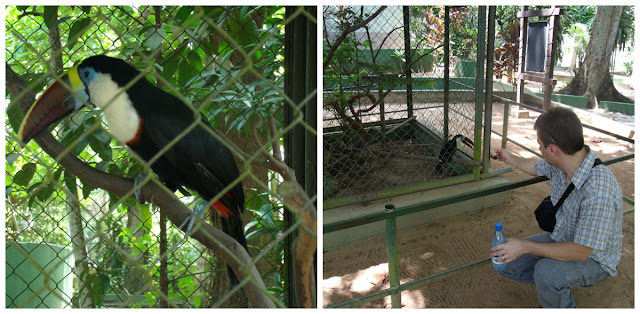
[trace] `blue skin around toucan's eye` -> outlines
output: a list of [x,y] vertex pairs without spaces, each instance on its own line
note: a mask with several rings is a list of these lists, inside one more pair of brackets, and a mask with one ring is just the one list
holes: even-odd
[[93,68],[89,67],[78,68],[78,76],[79,74],[81,80],[86,84],[87,84],[96,76],[96,72]]
[[75,107],[76,110],[80,109],[90,98],[87,92],[86,87],[95,77],[97,73],[93,68],[89,67],[78,68],[78,74],[85,88],[78,90],[75,98],[76,102]]

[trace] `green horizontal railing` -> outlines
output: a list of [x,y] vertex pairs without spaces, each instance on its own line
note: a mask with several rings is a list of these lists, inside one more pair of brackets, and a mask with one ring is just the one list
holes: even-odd
[[[353,307],[373,301],[391,295],[398,295],[403,291],[414,289],[419,287],[451,276],[490,263],[491,257],[486,257],[457,267],[424,277],[404,284],[392,286],[392,287],[340,303],[328,306],[330,308]],[[634,213],[634,208],[623,211],[623,215]]]
[[[323,233],[326,234],[383,220],[398,217],[423,211],[481,197],[522,187],[548,180],[548,178],[539,176],[532,178],[490,187],[480,189],[444,198],[432,200],[403,207],[390,212],[380,212],[346,220],[323,225]],[[622,156],[613,158],[603,162],[606,165],[608,165],[634,158],[634,154],[628,154]]]

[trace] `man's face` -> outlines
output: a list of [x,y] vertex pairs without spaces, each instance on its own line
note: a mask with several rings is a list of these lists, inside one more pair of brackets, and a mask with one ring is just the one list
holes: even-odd
[[550,165],[554,165],[554,160],[550,150],[552,144],[548,145],[545,149],[544,145],[540,139],[539,130],[537,133],[537,141],[539,145],[539,149],[543,157]]

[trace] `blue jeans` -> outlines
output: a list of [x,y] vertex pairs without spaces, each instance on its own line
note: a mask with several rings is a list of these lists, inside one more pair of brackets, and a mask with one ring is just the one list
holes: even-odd
[[[577,307],[570,289],[578,286],[589,287],[599,282],[610,275],[601,267],[599,263],[590,258],[582,262],[564,261],[548,258],[544,258],[528,254],[524,254],[515,260],[507,264],[506,268],[497,272],[504,277],[518,281],[535,284],[536,288],[538,301],[542,307],[573,308]],[[550,238],[550,233],[547,232],[526,237],[526,240],[549,243],[554,241]]]

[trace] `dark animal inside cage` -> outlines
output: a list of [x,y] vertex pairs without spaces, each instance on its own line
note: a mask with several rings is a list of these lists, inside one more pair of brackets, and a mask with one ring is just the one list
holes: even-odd
[[457,144],[460,142],[466,145],[472,149],[474,144],[470,139],[460,134],[458,134],[446,143],[440,151],[438,163],[435,168],[438,173],[441,174],[443,165],[451,161],[457,149]]

